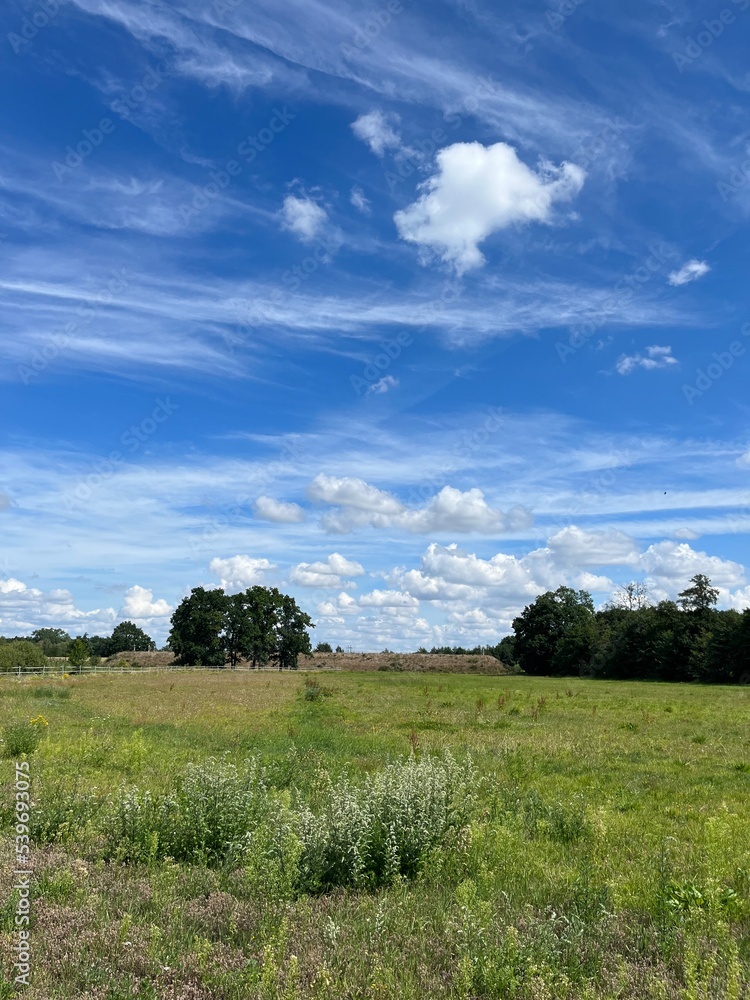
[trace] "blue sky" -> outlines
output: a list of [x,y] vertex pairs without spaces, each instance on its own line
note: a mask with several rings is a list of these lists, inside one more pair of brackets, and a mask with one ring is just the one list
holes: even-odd
[[710,574],[726,608],[750,606],[750,415],[747,400],[750,324],[747,296],[750,147],[749,0],[709,2],[488,3],[460,0],[347,3],[330,0],[197,0],[160,4],[120,0],[13,0],[3,6],[0,122],[0,463],[0,634],[26,633],[45,624],[93,634],[132,618],[162,642],[172,609],[192,586],[270,584],[294,594],[318,625],[314,638],[365,650],[497,641],[536,593],[565,584],[590,589],[600,605],[625,581],[646,580],[655,599],[674,597],[696,571]]

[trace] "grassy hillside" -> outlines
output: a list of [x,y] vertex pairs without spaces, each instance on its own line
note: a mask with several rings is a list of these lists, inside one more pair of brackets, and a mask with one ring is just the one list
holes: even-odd
[[[748,689],[396,672],[186,673],[84,677],[55,681],[0,679],[0,713],[10,742],[30,728],[42,736],[31,760],[35,872],[31,1000],[85,997],[92,1000],[388,997],[451,998],[738,1000],[750,996],[750,746]],[[11,819],[14,754],[1,761],[0,951],[5,978],[0,997],[10,996],[13,915]]]

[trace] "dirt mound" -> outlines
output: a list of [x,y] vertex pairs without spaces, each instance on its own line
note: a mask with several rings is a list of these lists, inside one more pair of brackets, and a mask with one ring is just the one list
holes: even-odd
[[381,653],[314,653],[312,658],[301,657],[299,664],[301,670],[312,666],[317,669],[351,671],[416,672],[503,675],[509,673],[508,667],[492,656],[468,654],[464,655]]
[[118,667],[122,661],[126,661],[130,667],[149,667],[153,668],[171,666],[174,662],[174,654],[170,652],[123,651],[105,659],[102,665],[106,667]]

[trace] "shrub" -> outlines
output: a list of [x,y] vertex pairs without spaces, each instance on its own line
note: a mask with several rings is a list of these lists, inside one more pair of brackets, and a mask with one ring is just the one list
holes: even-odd
[[223,760],[210,759],[200,765],[189,765],[176,791],[172,794],[158,795],[133,789],[124,792],[112,802],[105,824],[105,836],[108,846],[107,853],[125,860],[145,860],[169,856],[177,860],[211,864],[229,860],[241,854],[253,832],[275,808],[264,773],[256,761],[251,759],[240,769]]
[[331,697],[332,691],[322,686],[314,679],[308,678],[305,683],[304,694],[304,700],[315,702],[321,701],[326,697]]
[[6,758],[20,757],[32,754],[38,747],[47,724],[43,717],[39,716],[38,718],[25,722],[16,722],[5,726],[3,732],[3,753]]
[[22,671],[27,670],[40,669],[46,666],[47,660],[41,648],[34,642],[20,640],[0,644],[0,672],[15,672],[19,667]]
[[423,867],[428,852],[466,824],[474,796],[475,775],[471,762],[462,767],[447,754],[442,760],[427,758],[418,761],[414,756],[367,777],[362,786],[345,779],[334,785],[329,780],[326,803],[317,815],[307,808],[300,810],[298,833],[302,846],[299,859],[300,887],[307,891],[321,891],[337,886],[374,887],[390,883],[399,876],[412,877]]

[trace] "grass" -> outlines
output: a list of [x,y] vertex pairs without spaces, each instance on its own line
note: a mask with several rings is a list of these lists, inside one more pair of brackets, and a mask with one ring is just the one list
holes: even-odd
[[[28,1000],[152,998],[156,1000],[364,998],[516,998],[520,1000],[746,1000],[750,995],[750,689],[636,683],[407,673],[217,674],[186,673],[72,677],[60,682],[0,678],[0,708],[7,729],[22,732],[40,713],[49,725],[34,727],[39,746],[30,748],[34,828],[33,971]],[[12,886],[13,760],[0,760],[0,869],[4,886]],[[0,899],[0,997],[10,996],[13,896],[9,888]]]

